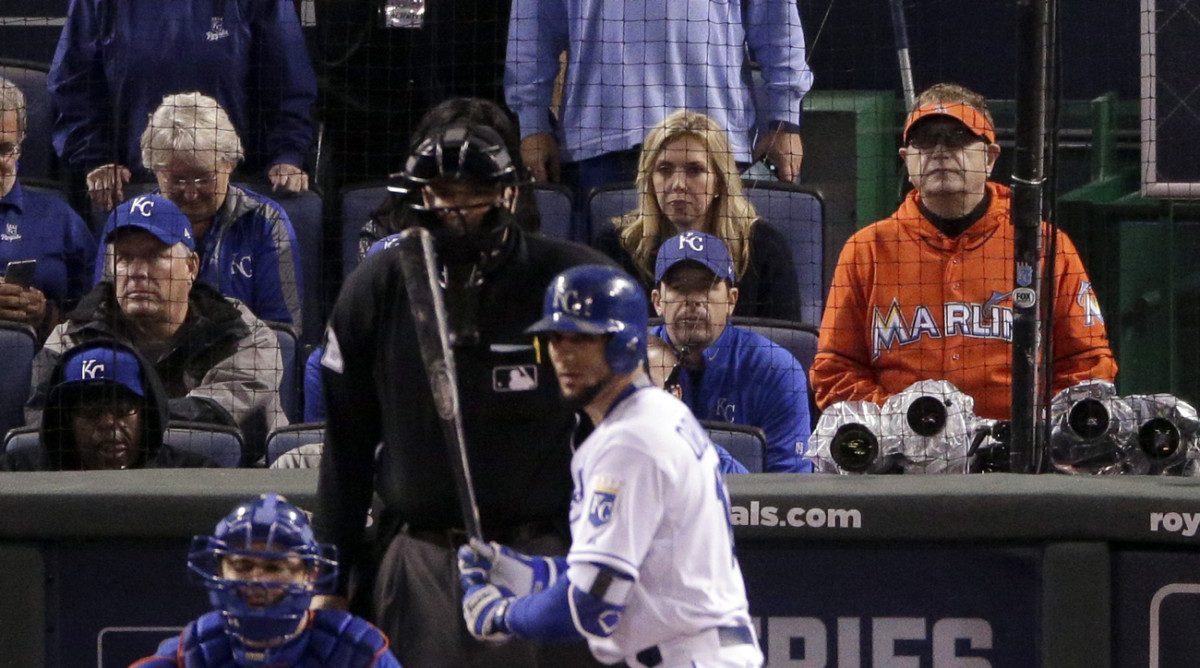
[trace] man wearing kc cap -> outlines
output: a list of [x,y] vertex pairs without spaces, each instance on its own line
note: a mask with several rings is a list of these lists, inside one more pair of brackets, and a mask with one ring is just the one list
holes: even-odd
[[659,249],[655,270],[656,287],[650,294],[655,311],[665,322],[650,331],[676,349],[683,371],[680,377],[683,399],[698,419],[758,426],[766,432],[768,445],[764,470],[771,472],[810,472],[813,464],[802,456],[811,430],[805,371],[791,354],[763,336],[728,324],[738,297],[734,267],[727,248],[719,238],[702,232],[690,231],[666,240]]
[[114,338],[126,343],[150,361],[166,388],[170,419],[235,425],[242,429],[247,449],[245,463],[253,463],[261,456],[267,431],[286,424],[277,394],[283,366],[275,334],[243,304],[196,280],[199,268],[190,221],[169,199],[149,194],[123,203],[114,213],[115,223],[105,239],[113,245],[111,280],[102,280],[51,334],[34,362],[33,393],[26,416],[32,420],[43,403],[50,371],[67,348],[98,337]]
[[204,456],[173,448],[163,442],[167,401],[161,382],[136,351],[114,340],[96,339],[66,351],[51,374],[50,386],[39,434],[39,447],[13,450],[0,459],[0,470],[109,470],[147,468],[210,467],[218,464]]

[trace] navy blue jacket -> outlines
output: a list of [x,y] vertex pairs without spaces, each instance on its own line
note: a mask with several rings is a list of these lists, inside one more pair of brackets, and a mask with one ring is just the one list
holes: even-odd
[[141,166],[140,137],[149,115],[168,94],[195,90],[215,98],[228,113],[246,148],[248,170],[262,170],[279,163],[303,165],[313,138],[312,107],[316,100],[316,80],[292,0],[71,0],[49,75],[48,86],[57,111],[53,140],[58,154],[74,167],[88,171],[106,163],[121,163],[138,173]]
[[[388,640],[383,633],[363,619],[342,611],[326,609],[310,611],[310,627],[293,641],[271,650],[270,665],[282,668],[313,668],[334,666],[340,668],[401,668],[399,662],[388,649]],[[218,612],[210,612],[188,625],[180,635],[163,642],[154,656],[145,658],[133,664],[138,668],[238,668],[224,616]]]

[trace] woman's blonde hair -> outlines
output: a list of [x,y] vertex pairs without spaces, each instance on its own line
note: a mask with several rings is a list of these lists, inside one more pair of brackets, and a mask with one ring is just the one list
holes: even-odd
[[678,233],[659,207],[652,180],[654,165],[659,155],[670,143],[685,137],[695,137],[705,145],[709,160],[717,178],[716,196],[710,206],[704,231],[722,239],[728,248],[739,278],[743,276],[750,262],[749,229],[759,216],[745,195],[726,132],[720,125],[704,114],[682,110],[668,116],[647,134],[640,157],[636,184],[638,203],[636,210],[612,221],[620,232],[621,245],[629,252],[640,272],[653,281],[654,272],[653,257],[662,243]]

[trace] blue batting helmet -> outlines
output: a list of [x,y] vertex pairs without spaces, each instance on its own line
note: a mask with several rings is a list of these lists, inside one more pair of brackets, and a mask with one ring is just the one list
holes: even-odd
[[620,374],[628,373],[641,366],[646,357],[648,329],[648,305],[644,292],[638,283],[618,268],[604,265],[582,265],[566,270],[555,277],[545,293],[542,319],[526,329],[527,334],[556,331],[611,336],[605,350],[606,361],[614,372]]
[[188,562],[189,569],[208,587],[210,603],[223,614],[237,652],[253,651],[261,653],[264,646],[279,647],[294,638],[315,594],[329,592],[338,573],[334,547],[317,543],[305,513],[280,495],[271,493],[240,505],[219,522],[212,536],[197,536],[193,540]]

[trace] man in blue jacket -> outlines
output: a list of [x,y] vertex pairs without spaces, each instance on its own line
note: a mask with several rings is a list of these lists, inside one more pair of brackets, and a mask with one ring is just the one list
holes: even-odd
[[17,178],[22,144],[25,137],[27,113],[24,93],[14,84],[0,76],[0,273],[6,273],[9,261],[36,260],[35,270],[30,280],[18,282],[0,278],[0,319],[22,322],[39,330],[40,338],[44,338],[65,312],[73,308],[89,287],[96,248],[92,234],[83,221],[64,200],[54,195],[25,189]]
[[683,370],[680,379],[683,400],[698,418],[761,427],[767,435],[768,447],[764,470],[770,472],[812,472],[812,463],[802,456],[811,431],[805,371],[792,354],[764,337],[728,324],[739,294],[734,282],[735,270],[727,249],[720,239],[701,232],[691,231],[667,240],[660,249],[656,263],[656,287],[651,294],[653,305],[666,324],[653,328],[651,333],[666,340],[677,352]]

